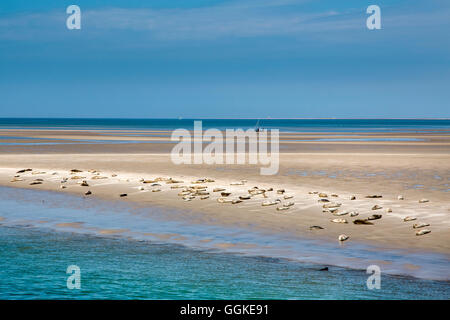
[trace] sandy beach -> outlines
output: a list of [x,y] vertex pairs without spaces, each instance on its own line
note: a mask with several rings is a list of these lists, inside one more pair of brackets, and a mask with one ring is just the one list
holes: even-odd
[[[150,130],[94,130],[2,129],[0,151],[0,184],[9,187],[48,190],[129,203],[134,206],[157,206],[182,209],[186,220],[200,223],[242,227],[337,242],[340,234],[349,236],[348,242],[368,243],[380,249],[399,248],[410,251],[423,251],[450,254],[450,204],[449,200],[450,160],[450,137],[447,131],[363,133],[283,133],[280,137],[280,168],[277,175],[263,177],[259,173],[260,165],[176,165],[171,162],[170,152],[174,144],[170,142],[170,132]],[[372,225],[353,224],[356,219],[364,220],[374,215],[381,215],[380,219],[368,220]],[[429,234],[415,235],[419,230],[431,230]],[[345,219],[346,223],[333,222],[334,219]],[[248,190],[266,190],[261,193]],[[415,220],[404,221],[405,216]],[[226,189],[215,193],[213,189]],[[192,193],[195,187],[201,192]],[[33,170],[18,173],[22,169]],[[82,181],[86,181],[87,186],[82,186]],[[376,195],[381,197],[367,198]]]

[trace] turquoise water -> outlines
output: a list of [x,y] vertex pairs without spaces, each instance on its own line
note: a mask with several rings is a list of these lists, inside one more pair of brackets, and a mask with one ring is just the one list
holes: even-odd
[[[157,130],[173,130],[177,128],[193,129],[194,120],[202,120],[203,129],[214,128],[222,130],[228,128],[254,128],[258,122],[258,119],[96,119],[46,118],[0,118],[0,128],[48,128],[50,127],[64,129],[101,129],[118,130],[122,129]],[[403,131],[434,130],[439,129],[450,130],[450,119],[259,119],[259,127],[270,129],[279,129],[280,131],[305,132],[370,132]]]
[[[424,279],[442,276],[449,279],[449,257],[426,254],[409,255],[396,251],[383,251],[353,243],[347,245],[329,244],[283,235],[265,234],[250,230],[192,223],[186,219],[186,213],[155,208],[134,208],[122,203],[110,203],[75,196],[42,191],[0,188],[0,258],[0,299],[126,299],[130,298],[143,299],[380,299],[450,299],[450,282]],[[393,261],[389,266],[382,265],[381,290],[368,290],[366,284],[366,266],[382,259]],[[68,290],[66,269],[71,264],[81,268],[81,289]],[[393,274],[402,272],[401,266],[405,263],[413,263],[422,267],[415,275],[423,279]],[[219,249],[215,244],[225,242],[253,244],[251,248],[244,245],[229,249]],[[101,228],[117,229],[126,228],[126,232],[112,236],[102,235]],[[154,234],[177,234],[170,239],[163,240],[147,235]],[[79,222],[81,227],[58,227],[58,223]],[[318,271],[327,265],[330,271]],[[213,239],[205,244],[201,239]]]
[[[96,237],[71,233],[44,232],[31,228],[0,227],[0,242],[2,249],[0,256],[0,299],[205,299],[407,299],[450,299],[450,289],[448,283],[403,277],[383,276],[380,290],[368,290],[365,284],[367,277],[366,272],[335,267],[330,267],[328,271],[318,271],[317,266],[291,262],[287,260],[262,257],[250,257],[188,249],[184,247],[168,244],[154,244],[150,242]],[[77,264],[81,270],[81,289],[68,290],[66,286],[66,269],[69,264]]]

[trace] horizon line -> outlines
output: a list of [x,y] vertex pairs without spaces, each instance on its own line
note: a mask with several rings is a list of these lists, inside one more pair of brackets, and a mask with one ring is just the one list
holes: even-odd
[[65,119],[88,120],[106,119],[115,120],[198,120],[267,120],[450,120],[450,117],[413,117],[409,118],[403,117],[386,117],[388,118],[370,117],[321,117],[323,118],[315,117],[230,117],[232,118],[224,117],[160,117],[150,118],[152,117],[145,118],[123,117],[0,117],[0,119]]

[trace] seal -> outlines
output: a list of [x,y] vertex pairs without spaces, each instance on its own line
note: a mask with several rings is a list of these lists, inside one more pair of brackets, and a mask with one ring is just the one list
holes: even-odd
[[373,223],[368,221],[366,220],[368,219],[357,219],[353,221],[354,224],[359,225],[373,225]]
[[349,239],[349,236],[345,235],[346,234],[342,234],[338,236],[338,240],[342,242],[343,241],[345,241]]
[[278,200],[272,201],[264,201],[262,204],[262,206],[268,206],[275,205],[281,202],[281,201],[277,199]]
[[331,202],[326,204],[325,204],[321,207],[326,208],[333,208],[340,207],[341,205],[341,203],[337,203]]
[[347,211],[344,211],[340,212],[334,212],[333,215],[337,216],[341,216],[346,215],[350,212]]
[[347,224],[349,222],[345,219],[332,219],[331,222],[338,223],[343,223]]
[[419,236],[424,235],[432,232],[430,231],[432,230],[424,229],[416,232],[416,236]]
[[417,229],[421,228],[426,227],[431,225],[428,223],[421,223],[419,224],[413,224],[413,228],[416,229]]

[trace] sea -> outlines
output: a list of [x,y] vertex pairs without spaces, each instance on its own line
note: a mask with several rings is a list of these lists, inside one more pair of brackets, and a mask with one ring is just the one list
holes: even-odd
[[184,128],[190,130],[194,129],[194,121],[202,121],[202,129],[216,128],[220,130],[232,128],[240,128],[245,129],[258,127],[268,129],[278,129],[282,132],[388,132],[405,131],[416,132],[432,130],[450,130],[450,119],[265,119],[224,119],[194,118],[190,119],[184,118],[172,119],[129,119],[107,118],[0,118],[0,128],[14,128],[19,129],[28,128],[83,129],[90,130],[94,129],[117,130],[173,130],[179,128]]

